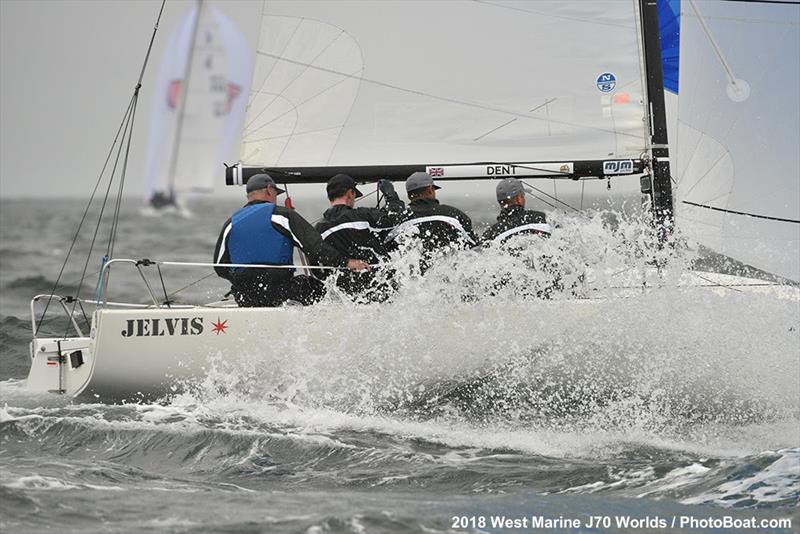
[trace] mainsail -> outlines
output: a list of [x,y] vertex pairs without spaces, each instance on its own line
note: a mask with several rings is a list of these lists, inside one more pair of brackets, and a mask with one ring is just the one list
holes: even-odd
[[[649,149],[648,122],[637,2],[606,1],[586,2],[453,1],[387,2],[270,1],[264,4],[260,39],[243,137],[241,160],[245,165],[282,169],[289,175],[304,174],[293,169],[315,168],[319,179],[326,173],[318,169],[373,168],[377,179],[383,171],[419,164],[441,179],[543,174],[574,178],[576,160],[600,161],[601,169],[582,173],[606,176],[641,172],[641,165],[630,165]],[[568,188],[577,197],[592,190],[598,199],[608,197],[606,181],[576,182],[555,179],[548,190],[561,196]],[[640,198],[638,178],[615,179],[614,193]],[[604,167],[603,160],[622,161]]]
[[235,138],[239,134],[246,105],[246,92],[249,87],[252,73],[252,53],[239,29],[215,7],[199,1],[181,20],[169,39],[163,56],[154,90],[155,100],[152,114],[146,171],[146,200],[158,208],[157,203],[174,204],[176,194],[191,191],[210,191]]
[[800,5],[796,2],[732,2],[683,0],[680,9],[680,70],[677,135],[671,135],[677,155],[676,224],[692,238],[717,252],[776,275],[800,282],[800,115]]

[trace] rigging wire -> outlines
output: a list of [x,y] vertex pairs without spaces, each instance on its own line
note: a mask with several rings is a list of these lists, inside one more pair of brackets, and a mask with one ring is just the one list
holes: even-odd
[[[38,334],[39,328],[44,320],[51,301],[60,284],[62,276],[65,270],[70,257],[80,235],[81,230],[87,218],[89,211],[94,200],[114,150],[124,126],[130,108],[130,104],[124,114],[114,139],[110,147],[104,163],[99,174],[91,195],[77,228],[74,236],[56,280],[50,293],[50,297],[45,305],[43,312],[37,324],[37,328],[34,333],[34,337]],[[67,285],[75,285],[77,282]],[[83,277],[79,283],[83,281]]]
[[[130,107],[130,115],[128,120],[127,135],[127,141],[116,202],[109,242],[107,249],[106,260],[112,258],[118,228],[119,218],[126,174],[132,140],[133,129],[138,100],[139,92],[142,86],[142,82],[151,53],[163,11],[165,6],[166,0],[162,0],[162,3],[153,30],[137,81],[134,90]],[[107,285],[107,280],[108,276],[106,276],[104,282],[103,293]],[[119,150],[122,151],[122,142]],[[109,190],[111,185],[109,181]],[[118,153],[117,158],[121,155]]]
[[[74,315],[92,251],[103,215],[118,162],[125,135],[128,135],[127,147],[115,216],[114,227],[115,231],[118,218],[126,167],[130,150],[132,127],[132,119],[135,114],[137,100],[142,81],[153,46],[166,1],[162,0],[158,15],[153,30],[142,67],[140,71],[134,93],[123,117],[87,205],[51,293],[52,298],[58,288],[62,276],[88,214],[118,141],[120,142],[112,171],[109,177],[109,181],[92,241],[92,246],[86,260],[71,312]],[[47,303],[38,324],[42,323],[48,310],[51,299]],[[34,335],[38,334],[39,329],[38,325]]]
[[177,290],[172,292],[168,296],[168,300],[172,300],[174,296],[183,291],[207,279],[212,276],[216,275],[216,272],[211,272],[200,278]]
[[[76,300],[79,299],[81,291],[90,260],[93,252],[105,212],[111,189],[119,162],[122,146],[126,136],[135,98],[134,95],[129,104],[128,111],[124,119],[123,133],[112,168],[107,186],[93,234],[89,249],[87,253],[82,272],[81,278],[76,291]],[[104,264],[109,258],[107,255],[102,260]],[[74,314],[75,306],[74,303],[70,314]],[[64,337],[67,337],[68,330],[64,333]]]
[[162,288],[164,295],[165,299],[164,304],[169,308],[171,308],[171,302],[167,293],[166,287],[160,265],[157,265],[157,269]]
[[585,216],[585,214],[581,210],[576,208],[565,202],[533,186],[532,186],[523,180],[519,180],[523,185],[542,194],[556,202],[562,204],[567,207]]

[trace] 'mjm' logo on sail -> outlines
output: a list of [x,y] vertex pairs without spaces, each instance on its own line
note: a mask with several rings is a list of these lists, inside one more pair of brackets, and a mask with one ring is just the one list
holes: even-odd
[[626,174],[632,174],[634,169],[633,160],[612,160],[610,161],[604,161],[603,166],[603,175]]

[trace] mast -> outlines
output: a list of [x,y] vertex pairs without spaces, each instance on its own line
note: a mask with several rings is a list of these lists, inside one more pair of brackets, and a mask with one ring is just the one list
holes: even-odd
[[650,195],[652,208],[658,225],[671,226],[673,219],[673,204],[669,157],[667,128],[664,93],[658,10],[657,0],[639,0],[642,40],[645,61],[646,91],[649,116],[649,132],[653,174],[642,178],[642,192]]
[[180,140],[185,118],[185,110],[189,84],[196,44],[198,31],[204,5],[204,0],[197,0],[197,15],[192,30],[192,35],[190,43],[189,54],[185,68],[181,89],[181,94],[179,106],[171,159],[170,162],[168,178],[168,192],[171,199],[174,199],[175,177],[177,169],[178,159],[180,148]]

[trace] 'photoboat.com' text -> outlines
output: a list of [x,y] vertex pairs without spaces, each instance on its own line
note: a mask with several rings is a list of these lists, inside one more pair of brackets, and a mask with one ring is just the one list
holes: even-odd
[[480,529],[485,528],[508,529],[552,529],[599,528],[662,529],[666,530],[675,528],[704,530],[709,529],[751,529],[755,530],[768,529],[792,529],[792,518],[767,518],[722,516],[710,517],[699,517],[683,515],[634,517],[627,515],[593,515],[579,518],[573,517],[549,517],[536,515],[520,516],[492,515],[460,515],[451,517],[452,529]]

